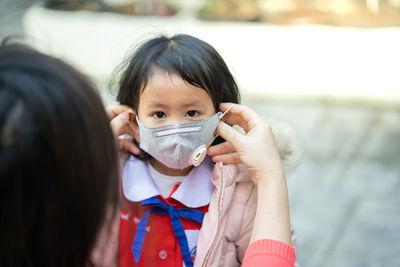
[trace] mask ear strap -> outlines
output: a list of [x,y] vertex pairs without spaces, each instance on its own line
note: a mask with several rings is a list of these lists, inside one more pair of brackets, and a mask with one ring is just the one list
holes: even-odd
[[[232,103],[232,104],[224,113],[219,116],[219,120],[221,120],[224,116],[234,105],[234,103]],[[217,133],[214,137],[214,140],[220,135],[218,134]]]
[[221,119],[222,119],[225,115],[234,105],[234,103],[232,103],[232,105],[218,118]]

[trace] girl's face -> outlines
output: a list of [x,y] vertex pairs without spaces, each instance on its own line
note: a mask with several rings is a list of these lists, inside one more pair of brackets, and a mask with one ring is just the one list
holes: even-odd
[[199,121],[204,120],[216,113],[212,100],[205,90],[187,83],[183,79],[176,75],[166,73],[161,71],[157,71],[152,76],[140,96],[138,111],[138,116],[140,120],[145,126],[150,127],[169,125],[177,125],[182,123]]

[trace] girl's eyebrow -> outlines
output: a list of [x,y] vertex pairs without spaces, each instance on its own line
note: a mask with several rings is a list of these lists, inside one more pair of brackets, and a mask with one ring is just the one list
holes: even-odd
[[[186,107],[200,106],[200,107],[204,105],[201,101],[196,100],[191,102],[183,104],[182,107],[188,108]],[[147,106],[150,108],[167,108],[168,106],[169,105],[157,102],[152,102]]]
[[183,105],[183,107],[199,106],[203,106],[203,103],[200,101],[197,100],[190,102]]
[[151,102],[149,105],[150,108],[163,108],[167,107],[167,105],[162,103],[155,102]]

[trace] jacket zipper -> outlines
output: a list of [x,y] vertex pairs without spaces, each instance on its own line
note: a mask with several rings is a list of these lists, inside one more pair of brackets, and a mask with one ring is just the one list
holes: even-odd
[[223,192],[224,186],[225,188],[223,173],[221,167],[221,182],[220,195],[218,199],[218,209],[217,220],[217,224],[216,231],[214,231],[214,234],[212,242],[207,252],[204,260],[201,266],[204,267],[210,255],[212,249],[215,243],[216,236],[219,229],[220,221],[220,214],[222,209],[221,205],[222,205]]

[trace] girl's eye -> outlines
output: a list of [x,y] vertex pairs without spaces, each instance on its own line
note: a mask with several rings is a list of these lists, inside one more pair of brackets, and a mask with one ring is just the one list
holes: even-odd
[[152,116],[156,119],[162,119],[166,118],[166,114],[163,112],[158,111],[160,112],[155,112]]
[[187,112],[186,115],[188,117],[195,117],[199,115],[199,113],[198,112],[194,110],[191,110]]

